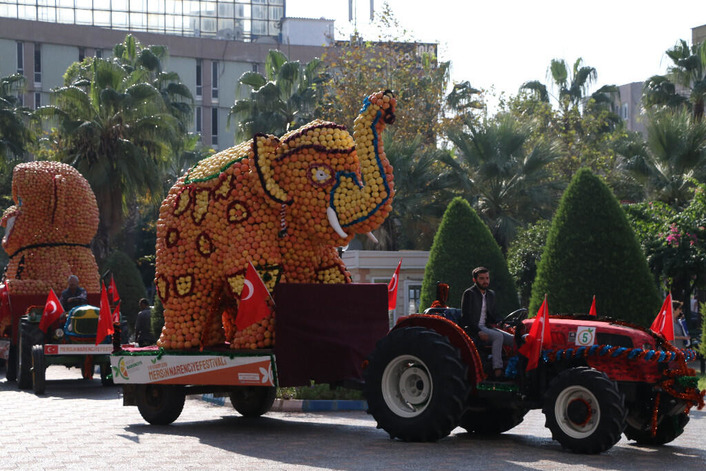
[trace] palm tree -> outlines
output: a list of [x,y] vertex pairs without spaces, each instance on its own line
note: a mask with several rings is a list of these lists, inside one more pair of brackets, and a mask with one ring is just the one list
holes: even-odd
[[420,145],[423,137],[418,136],[412,141],[386,139],[386,154],[394,169],[395,197],[392,211],[378,232],[379,244],[368,248],[380,250],[428,250],[433,240],[437,226],[453,196],[452,190],[459,187],[462,183],[458,177],[461,173],[450,152]]
[[236,120],[236,141],[246,139],[259,132],[279,135],[296,128],[314,119],[315,107],[323,92],[322,84],[326,79],[323,63],[317,58],[303,65],[298,61],[289,61],[281,51],[271,50],[267,55],[265,67],[266,76],[255,72],[246,72],[239,78],[237,94],[240,95],[242,86],[248,86],[251,91],[249,97],[236,101],[229,114],[229,123],[231,118]]
[[138,71],[130,73],[118,64],[107,59],[89,58],[83,67],[90,68],[90,73],[71,84],[52,90],[53,105],[41,108],[36,112],[56,125],[56,131],[46,139],[54,151],[57,159],[74,166],[85,176],[94,190],[100,210],[100,221],[98,233],[94,241],[96,255],[102,260],[109,252],[111,237],[122,228],[128,201],[140,194],[156,200],[161,198],[162,186],[160,166],[167,160],[179,129],[178,121],[169,111],[159,90],[149,83],[141,82]]
[[[704,101],[706,97],[706,41],[689,47],[685,40],[681,40],[673,47],[665,52],[673,64],[668,69],[666,76],[654,76],[647,80],[643,89],[643,103],[647,106],[653,106],[657,105],[673,107],[688,105],[694,116],[698,120],[702,119],[704,112]],[[679,93],[678,87],[688,90],[688,98]]]
[[[564,129],[568,131],[570,127],[570,115],[575,112],[580,115],[586,101],[589,97],[599,103],[608,104],[612,103],[611,95],[617,92],[617,88],[613,85],[607,85],[602,87],[589,96],[588,91],[597,78],[597,70],[593,67],[583,65],[582,58],[578,58],[570,70],[564,59],[552,59],[547,74],[552,79],[552,86],[557,92],[553,97],[558,103],[560,115],[564,118]],[[550,92],[546,85],[538,81],[528,81],[521,86],[521,90],[528,91],[544,102],[550,102]]]
[[494,237],[504,252],[520,226],[551,216],[559,190],[557,184],[549,181],[548,165],[559,156],[554,145],[542,140],[532,142],[530,127],[520,123],[510,114],[500,114],[495,118],[478,125],[468,124],[468,132],[457,128],[449,132],[449,138],[454,145],[466,177],[464,195],[490,227]]
[[23,91],[25,79],[20,73],[0,78],[0,166],[4,166],[10,159],[22,157],[27,153],[27,149],[33,140],[33,134],[30,125],[32,114],[31,110],[21,105],[19,96]]
[[648,141],[642,146],[633,145],[620,151],[621,155],[619,169],[624,171],[644,189],[644,197],[649,200],[663,201],[678,210],[690,201],[695,179],[703,182],[706,178],[706,123],[699,121],[685,108],[675,109],[663,108],[652,111],[647,122]]

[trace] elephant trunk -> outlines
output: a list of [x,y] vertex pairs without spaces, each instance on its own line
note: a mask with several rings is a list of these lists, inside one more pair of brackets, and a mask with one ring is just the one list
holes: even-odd
[[338,175],[332,194],[331,205],[327,213],[331,225],[341,237],[345,238],[352,233],[367,233],[380,226],[390,212],[394,193],[392,167],[385,154],[381,135],[387,124],[392,124],[395,119],[396,100],[390,90],[376,93],[366,98],[360,114],[354,121],[354,138],[360,166],[360,176],[348,173]]

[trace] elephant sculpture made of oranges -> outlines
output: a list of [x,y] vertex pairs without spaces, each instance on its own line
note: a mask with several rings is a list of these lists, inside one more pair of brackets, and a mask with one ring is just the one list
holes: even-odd
[[347,245],[356,234],[368,234],[381,225],[389,213],[394,194],[392,168],[384,153],[381,136],[386,125],[394,122],[396,100],[390,91],[374,93],[365,99],[361,113],[355,120],[353,137],[339,124],[316,120],[281,137],[259,134],[251,140],[203,159],[176,182],[162,204],[157,227],[156,286],[164,307],[165,323],[157,345],[166,349],[201,348],[229,342],[232,348],[259,348],[272,346],[273,318],[266,319],[258,327],[265,335],[246,337],[234,327],[238,304],[248,263],[252,263],[270,291],[280,281],[291,283],[350,283],[351,278],[337,252],[337,247]]
[[90,293],[98,293],[100,289],[100,279],[95,259],[89,245],[96,233],[99,221],[99,214],[95,196],[89,184],[77,170],[66,164],[49,161],[37,161],[19,164],[13,169],[12,196],[15,204],[4,211],[1,223],[5,228],[2,246],[10,259],[5,274],[5,281],[10,295],[47,295],[51,288],[58,294],[67,287],[67,279],[72,274],[78,276],[81,284]]

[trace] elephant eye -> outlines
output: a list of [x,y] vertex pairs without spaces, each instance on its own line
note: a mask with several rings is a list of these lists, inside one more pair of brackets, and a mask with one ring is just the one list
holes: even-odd
[[310,166],[309,170],[309,174],[311,179],[315,185],[323,186],[329,183],[332,179],[332,169],[326,165],[322,164],[316,164]]

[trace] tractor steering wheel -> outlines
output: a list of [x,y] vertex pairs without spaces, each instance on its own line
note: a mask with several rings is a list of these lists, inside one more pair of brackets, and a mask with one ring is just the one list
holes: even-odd
[[521,309],[516,310],[509,314],[504,318],[502,322],[509,325],[513,327],[517,327],[520,323],[528,317],[528,309],[524,308],[519,308]]

